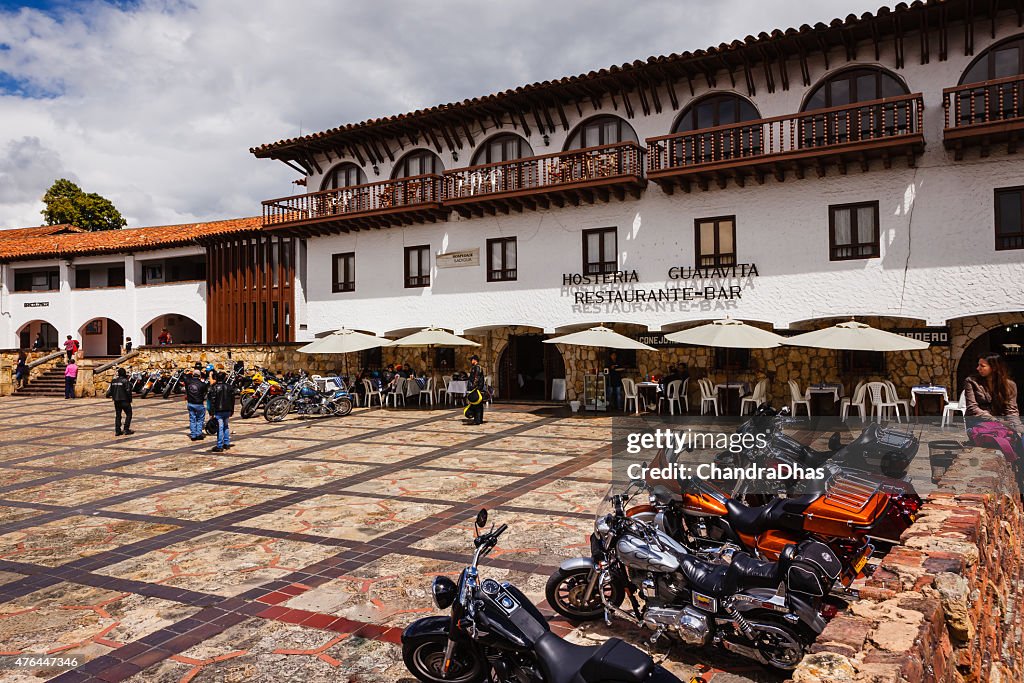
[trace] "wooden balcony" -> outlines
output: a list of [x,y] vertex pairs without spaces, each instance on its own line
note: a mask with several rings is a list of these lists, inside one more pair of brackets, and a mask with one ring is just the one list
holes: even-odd
[[991,145],[1006,143],[1007,153],[1015,153],[1018,139],[1024,134],[1024,74],[968,85],[943,89],[943,102],[945,113],[944,146],[954,151],[956,160],[961,160],[966,147],[978,147],[982,156],[987,156]]
[[857,164],[866,172],[872,159],[882,159],[888,168],[894,157],[905,156],[911,166],[923,149],[923,99],[920,93],[848,105],[652,138],[648,138],[648,178],[657,183],[669,194],[678,186],[689,192],[694,182],[704,191],[713,180],[723,189],[730,178],[742,187],[749,177],[761,184],[769,173],[782,183],[789,172],[802,179],[808,167],[823,177],[828,166],[834,165],[845,175],[848,164]]
[[643,148],[632,142],[607,145],[453,170],[444,173],[444,204],[465,217],[548,207],[553,204],[560,207],[570,204],[578,205],[582,202],[608,201],[612,196],[623,200],[628,193],[638,198],[646,184],[643,172]]
[[263,224],[266,229],[304,236],[380,228],[443,220],[450,211],[441,204],[442,177],[432,174],[378,182],[263,201]]

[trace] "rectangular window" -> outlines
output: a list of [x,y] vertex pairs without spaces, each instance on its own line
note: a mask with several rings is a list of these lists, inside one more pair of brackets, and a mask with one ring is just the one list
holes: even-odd
[[869,202],[829,206],[829,224],[830,260],[835,261],[842,260],[876,258],[880,256],[879,225],[879,202]]
[[354,251],[333,255],[333,263],[332,270],[333,274],[332,289],[333,293],[344,292],[350,292],[355,290],[355,275],[354,271],[355,255]]
[[583,274],[599,274],[616,272],[618,266],[617,259],[617,228],[612,227],[587,230],[583,230]]
[[116,266],[112,266],[107,269],[107,287],[125,287],[125,268],[123,264]]
[[430,272],[429,245],[405,247],[405,288],[426,287],[430,286]]
[[499,281],[508,281],[517,280],[517,242],[515,237],[487,239],[487,278],[488,282]]
[[751,361],[751,353],[749,349],[731,348],[715,348],[715,363],[714,367],[716,370],[729,372],[746,371],[750,369]]
[[1024,249],[1024,187],[1014,187],[995,190],[995,228],[996,250]]
[[695,220],[696,262],[697,267],[727,267],[736,265],[735,215],[709,218]]
[[840,365],[844,373],[863,374],[886,374],[886,358],[884,352],[872,351],[851,351],[845,350],[840,352]]
[[90,275],[91,275],[90,271],[86,268],[75,268],[75,289],[86,289],[90,287],[91,279]]
[[15,271],[15,283],[14,291],[22,292],[29,291],[55,291],[59,290],[59,269],[54,269],[50,270],[33,270]]

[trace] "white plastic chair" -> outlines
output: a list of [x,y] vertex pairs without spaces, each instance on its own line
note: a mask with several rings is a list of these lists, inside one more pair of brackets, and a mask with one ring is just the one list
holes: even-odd
[[418,404],[422,406],[424,397],[426,397],[428,405],[434,406],[434,379],[430,377],[427,381],[426,386],[418,395]]
[[397,408],[400,399],[402,405],[405,406],[405,384],[407,380],[401,377],[395,378],[395,386],[393,391],[386,396],[386,405],[389,401],[393,407]]
[[719,400],[711,381],[705,378],[698,381],[701,394],[701,415],[708,413],[706,407],[709,403],[713,409],[716,416],[720,416],[720,409]]
[[675,406],[679,406],[680,413],[682,413],[682,406],[679,395],[682,384],[682,380],[674,380],[666,385],[665,392],[658,398],[657,411],[661,414],[661,407],[663,402],[667,403],[670,415],[675,415]]
[[899,404],[891,397],[889,387],[883,382],[871,382],[866,385],[866,390],[870,397],[872,404],[871,416],[881,419],[888,418],[890,414],[890,408],[895,413],[896,421],[900,423]]
[[440,396],[442,393],[445,394],[445,403],[450,403],[450,398],[448,395],[448,386],[451,381],[452,377],[451,375],[442,375],[442,386],[438,387],[437,390],[438,402],[440,402]]
[[947,424],[951,424],[954,413],[958,412],[965,416],[966,412],[966,407],[965,392],[962,391],[957,402],[952,402],[947,401],[943,410],[940,426],[944,428]]
[[899,396],[895,384],[889,380],[883,380],[889,389],[891,398],[902,407],[905,415],[909,418],[910,412],[910,400],[901,398]]
[[801,404],[805,406],[808,418],[811,414],[811,408],[809,399],[800,390],[799,384],[794,380],[789,380],[788,383],[790,389],[791,399],[790,407],[792,416],[797,416],[797,407]]
[[[688,388],[689,378],[685,378],[682,382],[678,397],[682,404],[683,408],[685,408],[685,413],[689,413]],[[683,412],[681,409],[681,413]]]
[[639,403],[639,396],[635,381],[630,378],[623,378],[624,406],[624,411],[628,413],[628,406],[631,401],[633,402],[636,414],[640,414]]
[[[492,377],[488,375],[485,375],[485,386],[489,388],[493,386],[492,383]],[[488,394],[484,394],[485,398],[485,404],[490,406],[492,397],[490,392],[486,393]]]
[[844,421],[848,418],[850,409],[855,407],[863,423],[867,415],[867,410],[865,398],[866,394],[866,383],[859,382],[852,397],[844,397],[840,403],[840,419]]
[[366,407],[372,407],[372,401],[374,396],[376,396],[379,405],[383,408],[383,400],[381,391],[375,388],[374,384],[368,378],[363,380],[365,391],[365,403]]
[[761,379],[755,386],[750,396],[742,398],[740,406],[740,415],[744,415],[746,407],[750,403],[752,410],[752,414],[756,412],[758,406],[766,400],[767,379]]

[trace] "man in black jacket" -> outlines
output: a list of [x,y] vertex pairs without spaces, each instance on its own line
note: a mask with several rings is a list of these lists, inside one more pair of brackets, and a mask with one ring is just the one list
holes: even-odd
[[466,397],[470,404],[465,412],[466,417],[470,424],[478,425],[483,423],[486,384],[483,368],[479,364],[479,358],[474,355],[470,357],[471,367],[467,382],[467,393]]
[[[115,435],[119,436],[123,434],[129,435],[134,433],[130,428],[132,417],[132,395],[126,370],[118,367],[116,377],[111,382],[105,396],[113,400],[115,409]],[[124,417],[124,422],[122,430],[122,413]]]
[[185,378],[185,391],[190,424],[190,440],[195,441],[205,438],[204,427],[206,411],[205,402],[210,386],[206,379],[202,376],[202,367],[201,363],[196,363],[191,375]]
[[229,419],[233,413],[235,400],[234,389],[226,383],[226,374],[222,371],[216,374],[216,382],[210,390],[210,396],[211,408],[218,424],[218,432],[217,445],[211,450],[218,453],[231,448],[230,440]]

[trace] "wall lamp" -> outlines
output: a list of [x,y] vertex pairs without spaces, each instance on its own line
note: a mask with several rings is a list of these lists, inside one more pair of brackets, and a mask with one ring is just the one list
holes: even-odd
[[373,171],[375,175],[379,176],[380,172],[378,164],[374,164],[372,168]]
[[542,137],[543,142],[545,146],[549,146],[550,142],[550,139],[548,134],[544,134]]
[[458,152],[453,150],[452,153],[452,157],[454,161],[458,161],[459,157],[458,154]]

